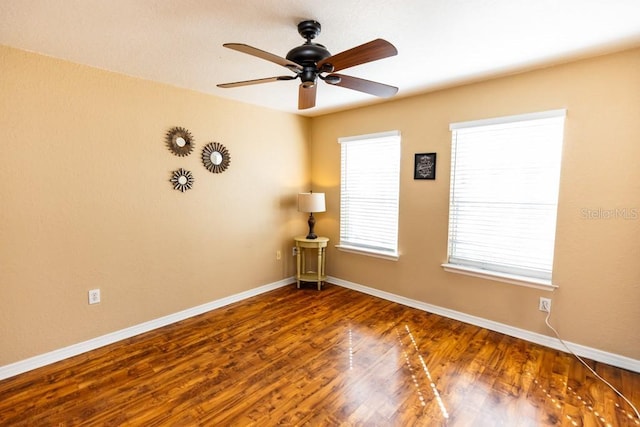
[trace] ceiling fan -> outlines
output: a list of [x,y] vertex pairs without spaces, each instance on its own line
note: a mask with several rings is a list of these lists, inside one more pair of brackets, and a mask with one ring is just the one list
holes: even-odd
[[284,58],[245,44],[235,43],[227,43],[222,46],[263,59],[285,67],[295,74],[220,84],[216,86],[223,88],[230,88],[279,81],[292,80],[300,78],[301,82],[299,86],[298,109],[306,109],[315,107],[318,78],[329,84],[362,92],[381,97],[391,97],[397,93],[398,88],[396,87],[356,77],[334,73],[340,70],[392,56],[397,55],[397,49],[390,43],[382,39],[377,39],[334,55],[333,55],[322,45],[311,41],[321,32],[321,26],[319,22],[312,20],[306,20],[299,23],[297,27],[299,34],[307,41],[302,45],[291,49]]

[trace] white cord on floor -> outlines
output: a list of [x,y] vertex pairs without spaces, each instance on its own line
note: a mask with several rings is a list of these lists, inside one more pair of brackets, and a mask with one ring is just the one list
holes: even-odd
[[598,374],[580,357],[569,348],[566,343],[562,340],[557,331],[553,328],[549,322],[551,312],[549,311],[546,317],[545,322],[548,327],[553,331],[557,338],[570,354],[571,354],[581,362],[587,369],[608,386],[619,396],[632,408],[635,413],[636,417],[640,420],[640,414],[638,410],[629,399],[620,392],[612,385]]

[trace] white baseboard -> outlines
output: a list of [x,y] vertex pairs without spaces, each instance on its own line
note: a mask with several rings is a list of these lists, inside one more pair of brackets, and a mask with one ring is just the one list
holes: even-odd
[[[207,312],[293,283],[294,277],[282,280],[188,309],[66,347],[0,367],[0,380],[4,379],[75,356],[182,320],[202,314]],[[333,277],[328,277],[327,282],[404,305],[488,329],[558,350],[565,351],[561,343],[555,338],[521,329],[500,323],[411,299]],[[568,347],[578,355],[600,362],[635,372],[640,373],[640,361],[623,356],[576,344],[567,342]]]
[[[561,351],[567,351],[557,338],[536,333],[497,322],[415,300],[333,277],[328,277],[327,281],[331,283],[390,301],[474,325]],[[635,372],[640,373],[640,360],[638,360],[593,348],[565,341],[568,347],[579,356]]]
[[282,280],[201,305],[117,331],[66,347],[36,356],[4,366],[0,366],[0,380],[4,379],[41,367],[123,340],[188,318],[196,316],[221,307],[294,283],[294,278],[290,277]]

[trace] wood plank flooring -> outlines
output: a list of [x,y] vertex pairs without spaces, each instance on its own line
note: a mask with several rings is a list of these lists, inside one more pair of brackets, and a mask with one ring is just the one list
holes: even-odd
[[[329,284],[321,291],[292,285],[0,382],[0,426],[445,426],[640,426],[625,403],[569,355],[497,333]],[[640,402],[640,375],[599,363],[588,362],[638,406]]]

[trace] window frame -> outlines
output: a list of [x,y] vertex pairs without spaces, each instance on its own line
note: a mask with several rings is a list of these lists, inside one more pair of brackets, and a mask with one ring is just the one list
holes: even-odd
[[[452,228],[458,223],[452,224],[452,208],[454,200],[455,174],[456,160],[454,150],[456,131],[461,129],[478,128],[485,126],[524,122],[543,119],[558,118],[562,119],[562,134],[558,149],[558,179],[555,184],[559,194],[562,153],[566,123],[566,108],[546,111],[462,122],[452,123],[450,125],[452,147],[451,172],[451,184],[449,206],[448,242],[447,262],[441,265],[445,271],[452,272],[523,286],[546,290],[553,290],[559,286],[553,284],[553,262],[555,255],[552,251],[551,264],[548,277],[538,277],[534,274],[530,275],[518,273],[516,268],[511,271],[496,270],[473,261],[452,262],[452,258],[456,258],[452,254]],[[553,250],[555,250],[557,227],[558,198],[555,199],[555,221],[553,235]]]
[[[400,255],[398,242],[399,238],[399,214],[400,192],[401,166],[401,132],[397,130],[382,132],[338,138],[338,142],[341,146],[340,163],[341,163],[340,182],[340,219],[339,226],[340,242],[335,247],[341,251],[358,254],[390,260],[398,260]],[[358,143],[365,143],[388,142],[390,139],[397,144],[397,154],[397,164],[392,168],[392,172],[397,173],[396,181],[395,200],[395,216],[392,220],[395,228],[394,232],[395,236],[393,240],[393,248],[384,248],[372,245],[358,244],[353,242],[353,237],[351,240],[344,233],[345,226],[344,221],[345,210],[343,197],[345,182],[345,165],[344,152],[346,145],[353,142]]]

